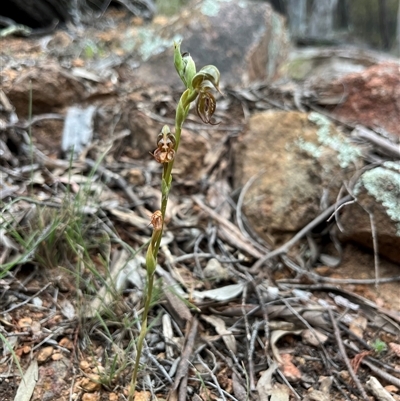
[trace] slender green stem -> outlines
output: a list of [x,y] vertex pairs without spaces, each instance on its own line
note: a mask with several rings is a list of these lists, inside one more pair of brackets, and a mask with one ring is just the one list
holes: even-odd
[[146,299],[142,316],[142,320],[141,329],[137,344],[137,352],[136,356],[134,369],[131,381],[130,386],[128,401],[133,401],[136,387],[138,373],[139,369],[140,359],[142,352],[145,336],[147,332],[147,323],[148,313],[150,309],[151,303],[154,280],[154,274],[150,274],[152,275],[148,275],[148,286],[146,294]]
[[[169,193],[171,189],[172,177],[172,169],[174,165],[174,159],[168,163],[164,163],[162,178],[161,221],[161,227],[154,231],[150,243],[146,257],[148,285],[146,295],[146,299],[142,316],[142,325],[137,344],[137,351],[135,364],[129,389],[128,401],[132,401],[135,393],[140,361],[145,337],[147,332],[147,322],[153,290],[154,276],[154,271],[156,267],[158,252],[160,247],[168,201]],[[198,91],[193,89],[190,83],[190,87],[185,90],[180,99],[176,110],[175,125],[175,146],[174,150],[176,156],[181,138],[182,126],[189,112],[190,104],[198,97]],[[194,64],[189,66],[193,69],[192,75],[196,74]],[[181,77],[183,76],[180,68],[177,69]],[[179,60],[181,61],[180,51],[178,52]],[[183,64],[180,66],[183,68]],[[191,82],[191,78],[188,80]]]
[[[142,323],[137,345],[137,351],[132,379],[131,380],[128,401],[133,401],[135,392],[139,367],[144,341],[147,330],[147,323],[151,300],[154,280],[154,273],[148,274],[148,285],[144,310],[142,316]],[[155,260],[157,260],[158,251],[160,246],[164,226],[164,222],[168,200],[169,193],[171,185],[171,177],[173,165],[173,160],[169,163],[165,163],[163,169],[162,180],[167,183],[163,191],[162,196],[161,209],[163,225],[161,232],[157,237],[153,249],[153,255]],[[178,106],[176,114],[175,135],[176,140],[175,151],[176,153],[179,146],[182,126],[185,119],[188,113],[190,103],[183,104],[182,100],[183,95]],[[152,240],[150,246],[154,245]]]

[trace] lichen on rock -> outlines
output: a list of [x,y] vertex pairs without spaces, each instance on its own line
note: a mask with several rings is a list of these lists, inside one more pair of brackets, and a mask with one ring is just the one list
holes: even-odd
[[318,113],[312,112],[308,117],[311,122],[315,123],[318,127],[317,136],[318,134],[318,140],[320,144],[336,151],[339,164],[341,168],[346,168],[355,163],[361,158],[362,154],[361,149],[355,145],[351,143],[351,141],[343,135],[338,135],[337,130],[333,131],[332,129],[332,125],[328,118]]
[[366,190],[367,192],[375,198],[377,202],[381,203],[385,207],[387,214],[396,225],[397,229],[396,235],[400,237],[400,174],[390,169],[382,167],[376,167],[376,168],[366,171],[361,177],[355,188],[355,196],[360,192],[362,185]]

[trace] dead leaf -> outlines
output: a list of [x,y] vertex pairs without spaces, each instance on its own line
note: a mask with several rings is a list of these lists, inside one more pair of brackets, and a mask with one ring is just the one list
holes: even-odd
[[235,397],[239,400],[246,400],[247,398],[247,392],[240,382],[239,379],[235,373],[233,373],[232,376],[232,382],[233,390]]
[[392,385],[388,385],[384,387],[385,389],[391,393],[395,393],[399,392],[399,390],[396,386]]
[[329,401],[331,400],[330,395],[318,390],[312,389],[307,395],[305,401]]
[[73,350],[74,346],[73,342],[67,337],[63,337],[59,342],[59,346],[65,348],[69,350]]
[[60,302],[61,312],[68,320],[72,320],[76,315],[74,306],[72,304],[69,300],[65,299],[64,299]]
[[14,399],[14,401],[28,401],[31,399],[36,383],[38,379],[38,365],[37,360],[33,360],[24,375],[23,379],[20,384]]
[[340,295],[330,294],[334,301],[338,306],[342,306],[342,307],[350,309],[354,311],[358,311],[360,307],[360,305],[358,304],[356,304],[350,301],[346,298]]
[[195,341],[197,335],[198,327],[198,320],[193,316],[190,329],[188,328],[185,340],[185,345],[182,351],[180,360],[175,377],[175,380],[172,388],[170,391],[168,398],[171,401],[178,400],[178,396],[181,385],[185,388],[182,388],[186,391],[188,373],[190,358],[193,352]]
[[171,360],[174,356],[174,343],[173,339],[174,335],[172,325],[171,318],[169,314],[164,314],[162,317],[163,337],[164,335],[166,354],[166,358]]
[[289,389],[286,385],[279,383],[275,383],[271,391],[271,396],[270,401],[289,401],[290,390]]
[[217,283],[221,281],[227,280],[230,278],[230,274],[229,270],[226,266],[222,266],[222,264],[215,258],[211,258],[207,263],[206,267],[203,270],[204,277],[208,279]]
[[352,320],[349,326],[350,331],[351,331],[360,338],[363,338],[363,334],[366,328],[367,328],[367,324],[368,322],[366,318],[362,316],[357,316],[356,318]]
[[226,329],[226,326],[224,320],[218,317],[212,315],[208,316],[204,315],[201,315],[202,319],[213,325],[216,331],[222,338],[225,344],[229,350],[236,354],[237,350],[236,340],[235,338],[230,331]]
[[275,330],[271,332],[270,339],[270,346],[275,359],[279,364],[282,364],[283,362],[276,344],[280,338],[284,336],[289,334],[300,335],[302,332],[302,330],[289,331],[287,330]]
[[363,351],[353,356],[355,357],[351,360],[351,364],[353,368],[355,373],[357,373],[361,363],[365,357],[370,355],[371,353],[371,351]]
[[166,307],[168,311],[177,322],[180,327],[184,327],[187,321],[189,321],[192,319],[192,315],[188,307],[184,301],[180,297],[174,293],[175,287],[173,289],[169,286],[164,283],[164,295],[166,299],[167,303],[166,302]]
[[239,283],[240,284],[235,284],[222,287],[210,290],[202,291],[193,291],[193,297],[201,300],[205,298],[212,299],[218,301],[225,301],[230,300],[239,296],[242,292],[245,284]]
[[263,372],[260,378],[257,383],[256,387],[258,392],[259,397],[259,401],[270,401],[270,397],[273,386],[272,385],[272,376],[278,367],[278,365],[274,360],[273,362],[266,371]]
[[51,358],[54,362],[55,361],[61,360],[63,357],[62,353],[60,352],[58,352],[53,354],[52,353]]
[[149,226],[149,220],[143,218],[136,214],[135,212],[131,211],[123,211],[116,209],[112,208],[114,209],[109,209],[109,212],[116,217],[122,221],[140,229],[144,229]]
[[390,342],[389,345],[390,349],[400,358],[400,344],[394,343],[395,342]]

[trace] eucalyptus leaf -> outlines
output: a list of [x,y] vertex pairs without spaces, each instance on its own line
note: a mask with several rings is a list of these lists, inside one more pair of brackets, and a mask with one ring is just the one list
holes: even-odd
[[210,290],[202,291],[194,291],[193,294],[194,297],[200,299],[209,298],[218,301],[225,301],[230,300],[235,298],[241,294],[245,285],[246,284],[240,283],[239,284],[235,284],[222,287]]

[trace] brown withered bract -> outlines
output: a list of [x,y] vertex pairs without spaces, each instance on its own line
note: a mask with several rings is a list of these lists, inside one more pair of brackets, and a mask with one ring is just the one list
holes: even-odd
[[162,229],[163,223],[162,212],[159,210],[158,210],[154,212],[151,217],[151,224],[153,225],[153,229],[156,231],[158,231]]

